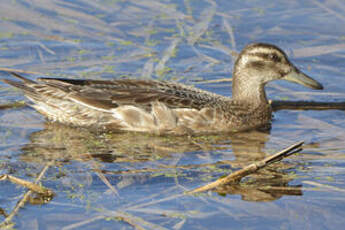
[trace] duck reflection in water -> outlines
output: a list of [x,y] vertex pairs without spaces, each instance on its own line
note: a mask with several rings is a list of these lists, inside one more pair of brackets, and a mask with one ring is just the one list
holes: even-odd
[[[269,136],[269,132],[256,131],[237,133],[230,135],[211,135],[190,137],[172,136],[160,136],[148,134],[127,132],[119,133],[97,133],[81,128],[76,128],[54,123],[47,123],[45,129],[32,134],[30,138],[31,142],[24,147],[21,160],[28,162],[39,162],[43,164],[54,161],[56,166],[68,165],[72,161],[81,161],[85,162],[95,160],[105,163],[122,163],[120,168],[117,164],[113,164],[102,171],[105,175],[117,178],[114,180],[128,180],[130,177],[132,181],[140,180],[141,182],[150,180],[148,173],[162,172],[172,170],[187,170],[198,171],[193,177],[198,178],[210,176],[210,170],[197,170],[217,167],[215,168],[236,170],[265,157],[264,148]],[[218,194],[240,194],[244,200],[253,201],[269,201],[277,199],[285,195],[302,195],[301,187],[289,186],[289,182],[294,179],[286,171],[295,166],[290,163],[280,162],[261,170],[245,179],[241,183],[217,188]],[[187,158],[188,162],[192,162],[191,156],[195,159],[216,163],[186,164],[176,165],[176,159]],[[159,161],[174,162],[173,166]],[[182,175],[179,180],[185,180]]]

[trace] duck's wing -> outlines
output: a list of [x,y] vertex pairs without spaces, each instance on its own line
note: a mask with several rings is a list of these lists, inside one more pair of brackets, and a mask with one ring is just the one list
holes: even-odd
[[66,96],[64,97],[75,102],[95,109],[108,110],[124,105],[132,105],[146,109],[150,108],[152,103],[157,101],[163,103],[170,108],[188,108],[201,109],[207,105],[211,105],[222,97],[193,87],[180,84],[162,81],[125,79],[105,81],[107,80],[78,80],[55,78],[41,78],[37,80],[43,85],[47,87],[47,91],[55,90],[64,92]]

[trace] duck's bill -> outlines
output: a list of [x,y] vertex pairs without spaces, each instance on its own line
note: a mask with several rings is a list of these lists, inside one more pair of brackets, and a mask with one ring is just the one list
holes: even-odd
[[282,79],[300,84],[307,87],[314,89],[318,89],[319,90],[323,89],[323,85],[318,82],[305,74],[297,69],[298,68],[294,68],[294,70],[289,73],[290,74],[285,75]]

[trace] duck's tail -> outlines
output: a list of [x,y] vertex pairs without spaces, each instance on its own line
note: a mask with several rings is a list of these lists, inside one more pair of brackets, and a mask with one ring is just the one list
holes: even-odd
[[17,81],[6,79],[0,79],[5,83],[11,85],[24,91],[25,94],[36,94],[35,89],[34,91],[33,85],[35,85],[38,83],[34,81],[33,81],[22,76],[18,74],[13,72],[8,72],[12,75],[17,78],[21,80],[22,81]]

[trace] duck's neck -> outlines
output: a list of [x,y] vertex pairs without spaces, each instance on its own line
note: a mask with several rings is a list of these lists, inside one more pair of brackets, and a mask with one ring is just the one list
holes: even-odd
[[[269,104],[268,103],[265,92],[264,88],[264,84],[261,83],[257,81],[252,81],[254,80],[247,76],[245,76],[245,73],[240,73],[236,72],[238,73],[234,73],[233,77],[232,90],[232,95],[233,99],[237,101],[241,101],[255,105]],[[241,74],[240,76],[235,76],[235,74]]]

